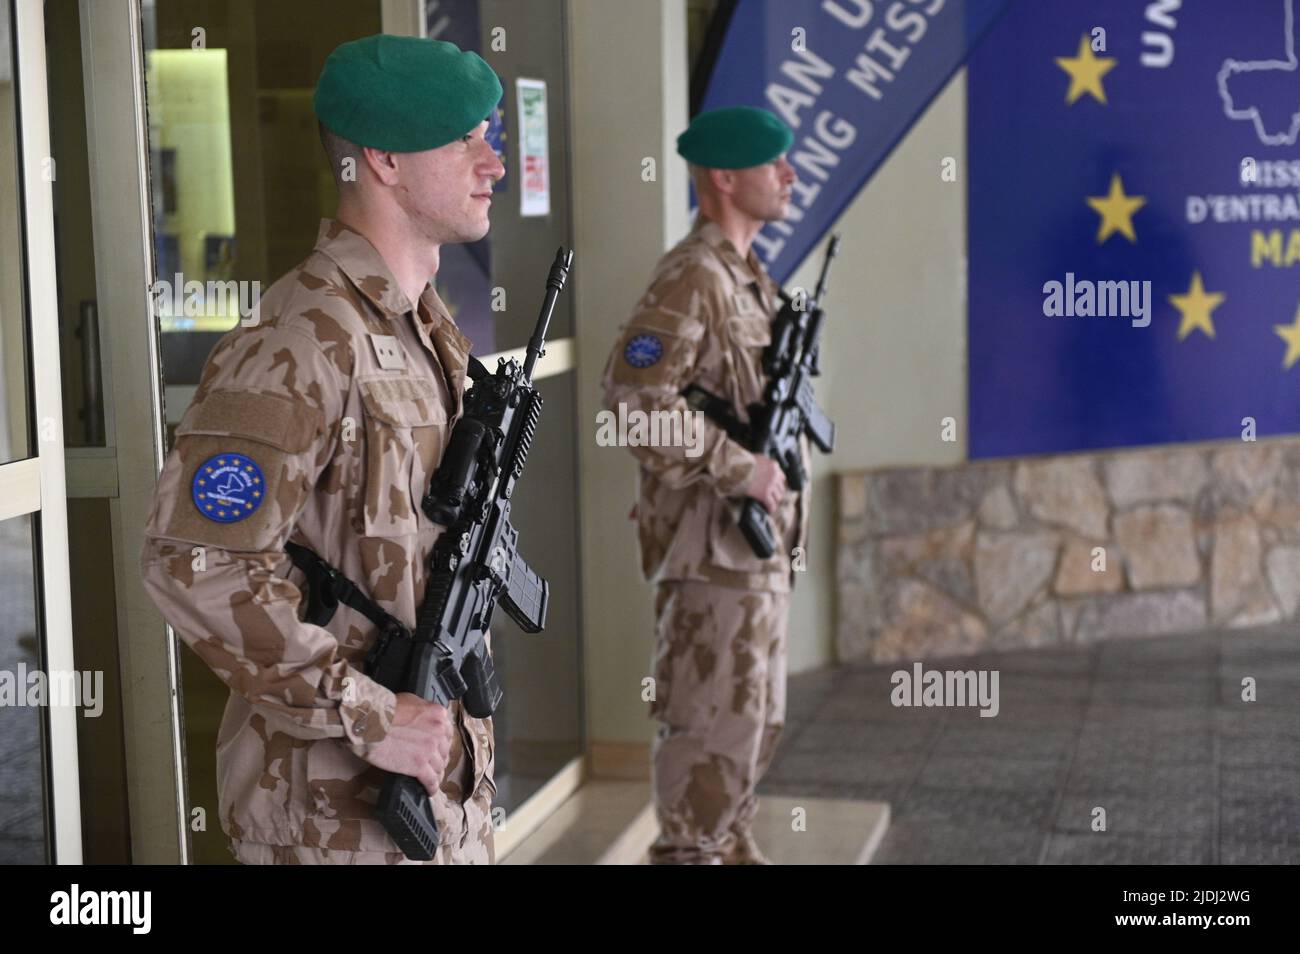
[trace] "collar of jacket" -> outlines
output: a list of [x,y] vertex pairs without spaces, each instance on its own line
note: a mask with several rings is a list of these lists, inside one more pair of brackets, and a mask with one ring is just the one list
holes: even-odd
[[[412,313],[414,309],[383,258],[366,237],[338,220],[321,219],[315,248],[336,263],[362,295],[376,306],[383,315],[389,319],[400,318]],[[445,334],[454,348],[467,356],[473,345],[458,328],[430,281],[419,297],[434,321],[430,331],[436,338]]]
[[759,276],[763,270],[760,262],[752,248],[746,257],[742,258],[734,245],[716,222],[699,213],[696,218],[692,231],[699,239],[712,249],[739,285],[745,285],[759,280]]
[[751,246],[747,256],[743,259],[734,245],[716,222],[698,213],[691,233],[710,248],[722,263],[738,286],[756,286],[765,307],[771,307],[776,297],[777,287],[768,274]]

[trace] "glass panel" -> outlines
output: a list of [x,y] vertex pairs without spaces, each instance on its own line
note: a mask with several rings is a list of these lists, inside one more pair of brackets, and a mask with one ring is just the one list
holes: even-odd
[[0,464],[30,456],[26,326],[23,288],[22,215],[19,151],[17,132],[15,69],[9,3],[0,3]]
[[32,515],[27,515],[0,522],[0,864],[46,864],[45,773],[42,759],[44,719],[39,687],[41,656],[36,611],[36,587]]
[[73,582],[71,603],[74,657],[79,672],[92,674],[90,687],[98,695],[77,719],[78,768],[80,785],[83,863],[88,864],[127,864],[131,862],[130,827],[121,687],[115,577],[124,571],[116,564],[113,539],[112,500],[105,498],[68,499],[68,521],[78,539],[69,552],[69,570]]
[[336,191],[319,139],[310,97],[324,59],[338,43],[381,30],[380,0],[284,0],[260,4],[228,0],[146,0],[143,7],[156,269],[155,295],[161,316],[163,367],[169,424],[179,421],[207,356],[222,334],[236,325],[251,302],[254,281],[264,289],[307,257],[314,245],[320,218],[335,215]]
[[[532,334],[546,276],[557,247],[571,244],[565,55],[565,21],[563,0],[532,0],[527,4],[504,0],[464,0],[455,4],[433,3],[426,5],[429,35],[478,51],[499,75],[505,92],[502,106],[506,175],[496,186],[491,211],[491,231],[483,242],[445,249],[437,287],[448,301],[463,308],[455,316],[479,354],[524,347]],[[516,81],[520,78],[545,82],[545,154],[550,212],[544,216],[522,215],[521,122]],[[569,291],[558,299],[548,336],[553,341],[573,335],[572,295]],[[483,291],[461,280],[445,263],[472,256],[480,271]],[[506,290],[506,309],[489,311],[487,293],[494,286]],[[507,42],[505,50],[492,50],[492,30],[501,28],[508,38],[527,37],[524,43]],[[575,276],[581,275],[581,255],[575,260]]]
[[510,813],[575,756],[583,754],[583,709],[579,626],[580,565],[577,538],[577,449],[575,441],[575,373],[541,379],[538,385],[545,402],[538,437],[513,500],[512,521],[519,531],[523,555],[550,583],[550,599],[546,629],[538,635],[524,635],[503,611],[494,615],[492,625],[494,662],[502,681],[504,700],[494,720],[497,748],[495,779],[499,794],[494,803]]
[[106,447],[96,287],[96,269],[91,212],[91,187],[82,65],[79,4],[65,0],[45,4],[45,23],[51,150],[58,163],[53,188],[55,224],[57,297],[59,317],[65,447]]

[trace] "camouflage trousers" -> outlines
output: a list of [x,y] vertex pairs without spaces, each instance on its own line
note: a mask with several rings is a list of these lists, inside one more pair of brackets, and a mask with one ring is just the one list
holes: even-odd
[[735,589],[704,583],[670,582],[658,584],[656,595],[655,695],[650,714],[661,723],[652,746],[653,788],[660,833],[650,852],[652,864],[717,864],[749,829],[759,807],[755,789],[770,764],[784,724],[786,693],[786,652],[789,594]]
[[427,862],[418,862],[408,859],[401,852],[357,851],[304,846],[281,846],[232,839],[231,850],[238,863],[252,865],[398,865],[426,864],[431,865],[473,864],[494,864],[493,830],[489,819],[482,831],[466,837],[464,846],[449,844],[440,846],[433,859]]

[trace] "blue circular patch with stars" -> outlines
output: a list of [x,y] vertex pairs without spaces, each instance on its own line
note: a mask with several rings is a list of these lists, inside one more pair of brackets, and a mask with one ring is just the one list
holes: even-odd
[[652,366],[662,357],[664,349],[662,342],[657,336],[650,334],[639,334],[630,339],[625,347],[624,356],[626,362],[634,368],[643,369]]
[[241,521],[252,515],[262,503],[265,490],[265,483],[261,468],[250,457],[231,452],[211,457],[199,466],[192,484],[192,498],[197,509],[206,517],[218,523],[231,523]]

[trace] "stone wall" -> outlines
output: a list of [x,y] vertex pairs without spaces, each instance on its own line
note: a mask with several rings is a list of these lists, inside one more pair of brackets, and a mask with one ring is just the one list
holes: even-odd
[[1212,626],[1241,627],[1295,618],[1300,601],[1300,438],[972,463],[953,467],[894,469],[838,475],[837,654],[840,659],[915,660],[996,648],[1031,647],[1194,630]]

